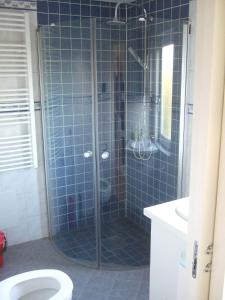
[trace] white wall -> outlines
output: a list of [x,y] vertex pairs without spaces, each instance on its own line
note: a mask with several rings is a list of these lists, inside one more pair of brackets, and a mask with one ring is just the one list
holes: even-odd
[[6,232],[9,245],[16,244],[44,237],[48,235],[45,188],[44,181],[42,147],[42,141],[40,127],[40,113],[37,116],[37,133],[38,137],[37,139],[39,159],[39,166],[37,169],[31,168],[6,172],[0,175],[0,229]]
[[[36,111],[37,142],[38,152],[38,169],[30,168],[0,173],[0,229],[6,232],[9,245],[17,244],[44,237],[48,235],[46,200],[44,170],[43,145],[41,123],[41,115],[40,111]],[[33,64],[34,92],[34,97],[35,101],[40,101],[39,91],[38,72],[37,47],[36,33],[37,21],[35,12],[31,12],[32,16],[32,22],[31,26],[32,34],[32,52],[33,56],[32,60]]]

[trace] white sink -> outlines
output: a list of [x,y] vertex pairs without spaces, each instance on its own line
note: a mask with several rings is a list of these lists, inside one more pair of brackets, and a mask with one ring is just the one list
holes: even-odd
[[178,205],[175,207],[175,211],[177,215],[185,221],[188,222],[189,218],[189,198],[184,198],[180,200]]

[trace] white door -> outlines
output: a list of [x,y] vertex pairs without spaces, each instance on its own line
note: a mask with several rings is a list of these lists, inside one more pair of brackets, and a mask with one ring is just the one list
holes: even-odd
[[[194,82],[194,109],[193,122],[192,145],[191,173],[190,192],[190,210],[189,227],[187,256],[186,283],[186,300],[205,300],[209,299],[209,290],[211,262],[211,245],[213,241],[215,214],[217,194],[218,175],[220,151],[224,80],[225,52],[225,0],[194,0],[192,1],[196,6],[196,18],[194,18],[192,27],[195,37],[193,74]],[[192,258],[196,250],[196,259]],[[215,297],[211,300],[217,300]]]
[[[223,115],[222,136],[221,143],[220,160],[219,173],[218,190],[217,197],[216,214],[214,235],[213,248],[212,270],[210,284],[210,294],[209,299],[214,300],[221,300],[221,299],[225,300],[225,240],[224,236],[225,220],[225,183],[224,185],[225,179],[225,104],[223,110]],[[224,104],[225,102],[225,86],[224,88]]]

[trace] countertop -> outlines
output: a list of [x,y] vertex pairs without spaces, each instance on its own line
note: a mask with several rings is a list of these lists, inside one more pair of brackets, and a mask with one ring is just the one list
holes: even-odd
[[183,206],[188,200],[189,202],[189,198],[183,198],[181,199],[180,199],[168,202],[150,207],[144,208],[144,215],[150,219],[154,222],[159,222],[165,225],[170,229],[177,235],[181,236],[182,237],[186,237],[186,236],[188,232],[188,222],[186,221],[176,213],[176,208],[180,206],[180,205]]

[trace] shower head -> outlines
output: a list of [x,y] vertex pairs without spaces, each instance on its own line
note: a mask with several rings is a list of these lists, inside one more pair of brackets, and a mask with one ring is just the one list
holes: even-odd
[[113,19],[108,21],[107,24],[112,25],[118,25],[116,26],[126,25],[126,22],[118,18],[118,12],[119,6],[123,4],[132,6],[142,8],[142,13],[144,14],[137,19],[141,22],[147,22],[147,12],[145,8],[139,5],[131,3],[124,1],[120,1],[116,3],[114,17]]
[[126,22],[122,20],[120,20],[116,17],[112,18],[114,19],[108,21],[107,24],[113,26],[113,25],[117,26],[121,26],[126,25]]
[[121,4],[123,4],[123,2],[118,2],[115,7],[115,12],[114,17],[113,19],[108,21],[107,24],[110,25],[115,25],[117,26],[126,25],[126,22],[122,20],[121,21],[118,17],[118,9]]

